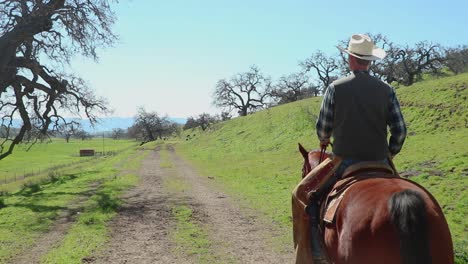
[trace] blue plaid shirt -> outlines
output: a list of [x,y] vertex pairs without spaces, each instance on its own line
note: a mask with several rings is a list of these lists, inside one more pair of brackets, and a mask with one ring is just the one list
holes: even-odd
[[[395,89],[391,86],[391,93],[389,99],[390,101],[388,115],[386,122],[390,129],[391,136],[389,142],[389,150],[391,155],[393,156],[400,152],[406,137],[407,130],[400,108],[399,102],[396,96]],[[328,141],[332,135],[334,118],[334,106],[335,108],[334,95],[335,90],[332,82],[326,90],[322,103],[320,113],[316,125],[317,134],[320,141]]]

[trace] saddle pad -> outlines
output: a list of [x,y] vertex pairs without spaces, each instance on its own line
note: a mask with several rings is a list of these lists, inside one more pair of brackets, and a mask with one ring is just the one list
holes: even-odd
[[350,186],[344,190],[339,196],[332,198],[329,202],[326,207],[325,213],[323,217],[323,221],[327,223],[333,223],[336,212],[341,201],[344,197],[347,191],[352,186]]

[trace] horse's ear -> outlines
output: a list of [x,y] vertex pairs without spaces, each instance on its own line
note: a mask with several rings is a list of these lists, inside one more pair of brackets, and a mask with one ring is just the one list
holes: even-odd
[[305,148],[299,143],[298,142],[299,150],[304,158],[304,159],[308,160],[308,152],[309,151],[305,150]]

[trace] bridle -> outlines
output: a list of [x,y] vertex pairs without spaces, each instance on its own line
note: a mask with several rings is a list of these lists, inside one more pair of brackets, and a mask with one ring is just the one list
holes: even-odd
[[[327,145],[323,145],[321,148],[320,156],[319,161],[319,163],[323,162],[326,156],[326,150],[328,146],[328,143]],[[333,147],[333,144],[330,142],[329,144]]]

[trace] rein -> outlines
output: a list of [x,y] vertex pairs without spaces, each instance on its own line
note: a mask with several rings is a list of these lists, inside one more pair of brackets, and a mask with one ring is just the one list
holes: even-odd
[[[321,145],[321,150],[319,160],[319,164],[324,161],[326,154],[326,149],[328,145],[323,145],[322,147]],[[332,146],[334,145],[332,143],[328,143]]]

